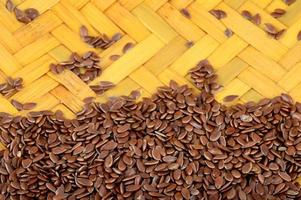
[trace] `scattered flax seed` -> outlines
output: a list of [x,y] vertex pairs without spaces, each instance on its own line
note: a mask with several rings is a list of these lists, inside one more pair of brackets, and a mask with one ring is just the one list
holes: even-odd
[[192,41],[187,41],[185,44],[185,45],[187,48],[191,48],[194,44],[194,42]]
[[90,86],[90,87],[95,93],[99,95],[102,94],[108,90],[116,86],[115,85],[115,84],[109,81],[101,81],[99,84]]
[[9,12],[10,12],[14,11],[15,7],[14,3],[10,0],[7,0],[6,3],[6,7]]
[[22,107],[23,110],[31,110],[36,107],[37,104],[32,102],[28,103],[24,103]]
[[188,10],[183,8],[183,9],[180,10],[181,14],[185,16],[186,18],[191,19],[191,15]]
[[224,18],[227,17],[226,11],[225,13],[223,10],[216,9],[218,10],[210,10],[209,12],[219,20]]
[[82,40],[86,43],[94,48],[99,48],[104,50],[110,47],[111,46],[121,38],[121,34],[119,33],[117,33],[110,38],[105,34],[102,34],[98,36],[91,36],[88,34],[88,30],[83,24],[80,28],[79,33]]
[[25,9],[24,11],[27,16],[31,19],[31,21],[38,17],[39,15],[39,11],[37,9],[33,8],[27,8],[29,9]]
[[280,39],[282,35],[286,32],[286,29],[283,29],[279,31],[275,34],[274,38],[277,40]]
[[22,86],[23,80],[22,78],[18,78],[14,79],[10,77],[8,77],[6,82],[1,84],[0,85],[0,94],[6,97],[10,97],[11,96],[22,89],[23,85]]
[[27,16],[25,12],[17,8],[15,8],[14,11],[16,18],[19,22],[21,22],[25,24],[29,23],[31,21],[30,17]]
[[134,47],[134,44],[131,42],[127,42],[129,43],[126,43],[122,50],[122,51],[124,54],[128,52],[128,51]]
[[251,21],[256,25],[260,25],[261,23],[261,17],[259,13],[258,13],[253,16]]
[[299,31],[297,35],[297,40],[300,41],[301,39],[301,31]]
[[23,108],[23,104],[16,100],[12,99],[11,102],[12,105],[19,111],[21,111]]
[[57,64],[50,64],[50,71],[55,74],[60,74],[65,70],[69,70],[76,74],[80,79],[86,83],[89,83],[102,73],[102,69],[99,65],[100,59],[96,53],[91,51],[89,51],[80,56],[80,55],[76,53],[72,53],[70,56],[69,60],[64,61]]
[[122,56],[115,54],[113,56],[112,54],[109,58],[111,59],[109,60],[116,61],[117,60]]
[[283,0],[284,3],[290,6],[292,4],[297,0]]
[[229,39],[233,34],[233,33],[231,29],[227,28],[224,32],[224,33]]
[[238,97],[238,95],[227,95],[229,96],[225,96],[223,99],[223,102],[231,102],[237,99]]
[[284,14],[287,12],[283,9],[278,8],[274,10],[271,14],[271,16],[275,17],[273,18],[278,18],[284,15]]
[[277,34],[278,33],[275,26],[269,23],[265,23],[265,28],[267,33],[272,34]]
[[244,18],[248,20],[252,20],[253,16],[252,15],[249,11],[245,10],[244,9],[241,13],[241,14]]

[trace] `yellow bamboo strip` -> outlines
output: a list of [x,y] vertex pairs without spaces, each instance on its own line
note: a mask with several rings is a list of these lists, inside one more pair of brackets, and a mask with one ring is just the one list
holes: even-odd
[[60,100],[61,104],[62,103],[73,112],[77,112],[82,109],[83,104],[84,105],[83,101],[80,100],[77,96],[73,94],[64,87],[63,86],[59,86],[57,87],[51,91],[51,94],[55,96],[56,98]]
[[133,14],[152,32],[163,41],[167,43],[173,39],[177,34],[161,17],[145,4],[141,4],[133,10]]
[[46,94],[50,91],[57,86],[58,86],[58,82],[54,81],[53,79],[46,75],[44,75],[44,76],[25,87],[19,92],[12,96],[10,99],[14,99],[21,102],[31,102],[36,99]]
[[183,76],[187,73],[189,69],[193,68],[199,61],[206,58],[217,48],[218,44],[215,40],[208,35],[207,35],[200,40],[183,54],[171,65],[171,69],[172,69],[180,75]]
[[144,64],[144,67],[154,74],[157,75],[170,65],[188,49],[185,45],[186,42],[182,37],[178,36],[171,41],[167,44],[150,59]]
[[[156,36],[152,35],[151,35],[137,45],[130,51],[112,64],[111,66],[104,70],[103,74],[99,77],[94,80],[91,84],[95,84],[99,81],[104,80],[111,81],[116,84],[125,78],[133,71],[143,64],[144,63],[163,47],[163,43]],[[114,76],[111,75],[114,74]]]
[[286,72],[278,63],[266,56],[262,53],[258,51],[254,48],[253,47],[249,47],[243,51],[239,54],[239,58],[240,58],[251,66],[256,70],[261,72],[273,80],[276,81],[280,80],[284,75]]
[[59,45],[59,41],[57,40],[49,34],[46,35],[32,43],[31,44],[26,46],[19,51],[14,55],[17,61],[23,65],[29,64],[30,63],[41,56],[45,54],[52,49]]
[[159,15],[163,17],[169,24],[172,28],[174,28],[177,32],[178,33],[186,39],[190,41],[197,41],[205,35],[205,33],[198,27],[188,19],[181,14],[177,9],[170,4],[167,3],[161,7],[158,11]]
[[150,33],[146,27],[130,12],[119,4],[120,3],[114,3],[105,13],[108,17],[122,28],[127,34],[138,42],[141,41],[147,37]]
[[227,13],[227,17],[222,20],[227,26],[231,29],[240,37],[260,51],[268,56],[277,61],[278,60],[287,52],[287,48],[278,41],[271,38],[267,37],[265,32],[247,20],[245,19],[241,16],[234,10],[228,6],[224,3],[222,3],[217,7],[222,10],[223,10]]
[[208,58],[208,59],[213,66],[217,69],[218,69],[225,65],[226,64],[236,56],[240,52],[244,49],[245,49],[248,44],[235,35],[233,35],[233,36],[218,47]]

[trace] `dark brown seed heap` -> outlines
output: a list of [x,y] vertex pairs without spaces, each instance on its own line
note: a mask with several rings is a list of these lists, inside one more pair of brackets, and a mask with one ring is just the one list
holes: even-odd
[[285,34],[286,29],[282,29],[278,31],[275,26],[269,23],[265,23],[265,29],[267,34],[277,40],[283,35],[284,32]]
[[218,10],[211,10],[209,11],[210,13],[211,14],[216,18],[219,20],[224,18],[228,16],[227,15],[225,11],[217,9]]
[[172,80],[169,87],[161,87],[156,94],[137,103],[135,99],[140,95],[136,90],[129,97],[125,96],[112,98],[106,103],[92,103],[90,98],[82,111],[78,113],[76,119],[65,119],[60,111],[53,113],[49,111],[33,112],[27,117],[14,117],[0,112],[0,140],[8,148],[0,153],[0,199],[30,199],[69,200],[80,199],[84,200],[95,199],[187,199],[211,200],[230,199],[253,200],[270,199],[301,199],[300,185],[294,181],[301,174],[301,103],[294,103],[290,96],[284,94],[272,99],[264,99],[256,103],[252,102],[226,107],[215,100],[211,90],[216,76],[208,62],[202,61],[191,73],[195,82],[202,92],[196,96],[188,86],[179,86]]
[[256,25],[260,25],[261,23],[261,17],[259,13],[258,13],[253,16],[249,11],[245,10],[243,10],[241,14],[244,18],[252,22]]
[[90,36],[88,32],[88,30],[85,26],[81,26],[80,29],[80,36],[84,42],[88,44],[94,48],[105,49],[109,48],[111,46],[121,38],[121,34],[120,33],[116,33],[112,38],[110,38],[105,34],[104,34],[97,36]]
[[284,15],[284,14],[287,12],[283,9],[278,8],[274,10],[271,14],[274,18],[278,18]]
[[39,16],[39,11],[33,8],[29,8],[24,10],[24,11],[17,8],[11,0],[7,0],[6,3],[6,7],[10,12],[14,12],[15,15],[17,20],[21,22],[26,24],[32,21]]
[[95,85],[91,85],[90,87],[95,93],[99,95],[102,94],[106,91],[116,86],[115,85],[115,84],[109,81],[101,81],[99,84]]
[[88,51],[90,52],[87,52],[81,56],[76,53],[72,53],[69,60],[67,61],[62,62],[58,64],[52,64],[50,65],[50,69],[54,74],[58,74],[62,73],[65,69],[71,70],[74,73],[82,80],[86,83],[89,83],[102,73],[102,69],[99,65],[100,59],[96,53],[94,52]]
[[8,82],[0,84],[0,94],[4,96],[9,97],[11,96],[22,89],[23,85],[22,87],[23,80],[22,78],[18,78],[14,79],[10,77],[9,78],[8,76],[7,81]]

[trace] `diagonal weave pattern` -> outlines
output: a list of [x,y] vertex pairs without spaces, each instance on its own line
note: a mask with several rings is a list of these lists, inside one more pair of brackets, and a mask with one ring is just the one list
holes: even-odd
[[[188,70],[202,59],[208,59],[218,72],[220,84],[224,86],[223,90],[217,94],[218,101],[230,94],[240,95],[240,102],[255,101],[264,97],[272,97],[284,92],[291,94],[297,101],[301,101],[301,53],[301,42],[297,42],[296,36],[301,29],[301,1],[297,1],[289,7],[281,0],[137,0],[49,0],[45,1],[35,0],[17,0],[13,1],[21,10],[30,7],[36,8],[42,15],[27,25],[21,23],[16,20],[14,14],[6,10],[5,5],[6,0],[0,0],[0,83],[5,82],[7,77],[22,77],[24,81],[24,88],[16,94],[9,98],[0,96],[0,110],[14,114],[20,114],[9,101],[13,99],[23,102],[37,102],[37,107],[33,110],[61,110],[69,117],[73,117],[83,104],[83,99],[90,96],[97,96],[86,84],[70,71],[65,71],[58,76],[49,71],[49,64],[67,60],[71,52],[83,53],[90,50],[96,51],[102,59],[103,74],[89,84],[93,85],[103,80],[114,82],[117,86],[96,99],[103,102],[109,96],[128,94],[133,90],[140,89],[143,96],[150,96],[158,86],[165,85],[172,79],[182,84],[187,84],[193,87],[187,75]],[[122,35],[122,39],[106,50],[95,50],[80,40],[79,29],[81,25],[85,25],[91,35],[98,35],[104,33],[110,37],[119,31]],[[286,32],[278,41],[268,37],[264,30],[264,23],[272,23],[278,30],[286,28]],[[260,13],[263,22],[258,26],[243,18],[240,14],[244,10],[248,10],[253,14]],[[227,13],[227,17],[219,21],[208,12],[213,9],[221,9]],[[270,14],[276,8],[281,8],[287,11],[285,15],[277,19],[273,18]],[[122,49],[129,42],[134,43],[135,47],[123,55]],[[234,32],[233,37],[227,38],[223,32],[228,28]],[[186,9],[192,17],[188,18],[181,14],[181,9]],[[110,60],[110,55],[122,55],[117,61]],[[189,48],[185,44],[189,41],[193,41],[195,45]]]

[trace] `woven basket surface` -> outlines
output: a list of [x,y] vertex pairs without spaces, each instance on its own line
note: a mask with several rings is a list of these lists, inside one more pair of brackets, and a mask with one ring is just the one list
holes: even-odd
[[[301,101],[301,42],[297,42],[297,35],[301,28],[301,1],[297,1],[289,7],[281,0],[156,0],[16,0],[12,1],[21,9],[31,7],[36,8],[42,14],[30,24],[23,24],[17,21],[13,13],[9,12],[5,7],[6,0],[0,0],[0,83],[5,82],[8,77],[21,77],[24,81],[24,87],[19,92],[8,98],[0,95],[0,111],[15,114],[26,114],[25,110],[19,113],[11,103],[12,98],[21,102],[37,102],[36,110],[62,110],[67,117],[74,117],[76,112],[80,110],[86,97],[94,96],[99,101],[105,101],[109,96],[126,95],[132,91],[138,89],[142,92],[142,96],[149,96],[156,91],[157,86],[167,85],[172,79],[182,84],[193,86],[187,75],[188,70],[193,67],[202,59],[208,59],[216,70],[219,77],[218,82],[225,88],[215,96],[220,101],[225,96],[232,94],[239,95],[239,102],[256,101],[264,97],[273,97],[283,92],[288,93],[297,101]],[[49,71],[49,63],[56,63],[66,60],[72,52],[83,53],[90,50],[96,51],[102,59],[103,74],[87,85],[73,73],[65,70],[61,75],[55,75]],[[123,36],[117,43],[105,50],[97,50],[90,47],[81,40],[79,34],[79,27],[84,24],[92,35],[104,33],[111,36],[119,31]],[[117,86],[99,97],[88,87],[103,80],[114,82]],[[272,23],[278,30],[286,29],[285,34],[278,40],[268,37],[264,30],[264,23]],[[259,13],[263,22],[258,26],[243,18],[240,13],[244,10],[249,10],[252,14]],[[227,13],[227,17],[219,21],[208,12],[213,9],[221,9]],[[288,12],[277,20],[269,14],[277,8],[282,8]],[[123,55],[122,49],[127,42],[135,43],[135,47]],[[227,28],[233,30],[233,36],[228,38],[223,34]],[[192,18],[187,18],[180,12],[185,8],[190,14]],[[122,55],[117,61],[111,61],[110,55]],[[188,41],[193,41],[194,45],[188,49],[186,45]]]
[[[187,84],[193,87],[186,72],[202,59],[208,59],[217,71],[219,82],[225,88],[215,96],[219,100],[230,94],[240,95],[240,102],[255,101],[264,97],[273,97],[283,92],[289,93],[297,100],[301,100],[301,48],[301,43],[297,41],[297,35],[301,28],[301,1],[297,1],[288,7],[282,0],[138,0],[19,0],[12,1],[21,9],[31,7],[38,9],[42,15],[29,24],[23,24],[17,21],[13,13],[9,12],[5,7],[6,0],[0,0],[0,83],[5,81],[8,76],[15,78],[20,77],[24,80],[24,88],[14,95],[8,98],[0,96],[0,110],[14,114],[24,114],[24,110],[20,113],[10,103],[11,98],[23,102],[37,102],[37,107],[33,110],[61,110],[69,117],[73,117],[83,104],[83,99],[89,96],[97,96],[98,101],[103,101],[110,96],[128,94],[133,90],[139,89],[143,96],[149,96],[156,91],[157,86],[166,85],[172,79],[182,84]],[[102,59],[103,74],[88,85],[79,79],[73,72],[66,71],[58,76],[49,71],[49,64],[66,60],[72,52],[83,53],[90,50],[96,51]],[[123,38],[106,50],[97,50],[90,47],[81,40],[79,34],[79,27],[84,24],[92,35],[104,33],[111,36],[118,32],[122,33]],[[117,86],[99,97],[88,87],[102,80],[114,82]],[[278,29],[286,29],[286,33],[278,40],[273,39],[264,32],[264,23],[271,23]],[[244,10],[249,10],[252,14],[259,13],[263,22],[258,26],[243,18],[240,13]],[[227,13],[227,17],[219,21],[208,12],[213,9],[221,9]],[[285,15],[277,19],[273,18],[270,14],[276,8],[281,8],[287,11]],[[135,47],[123,55],[122,48],[128,42],[134,43]],[[191,18],[187,18],[180,13],[183,8],[190,12]],[[227,28],[233,31],[233,37],[227,38],[224,33]],[[110,60],[110,55],[122,55],[117,61]],[[193,41],[194,45],[189,48],[185,44],[189,41]]]

